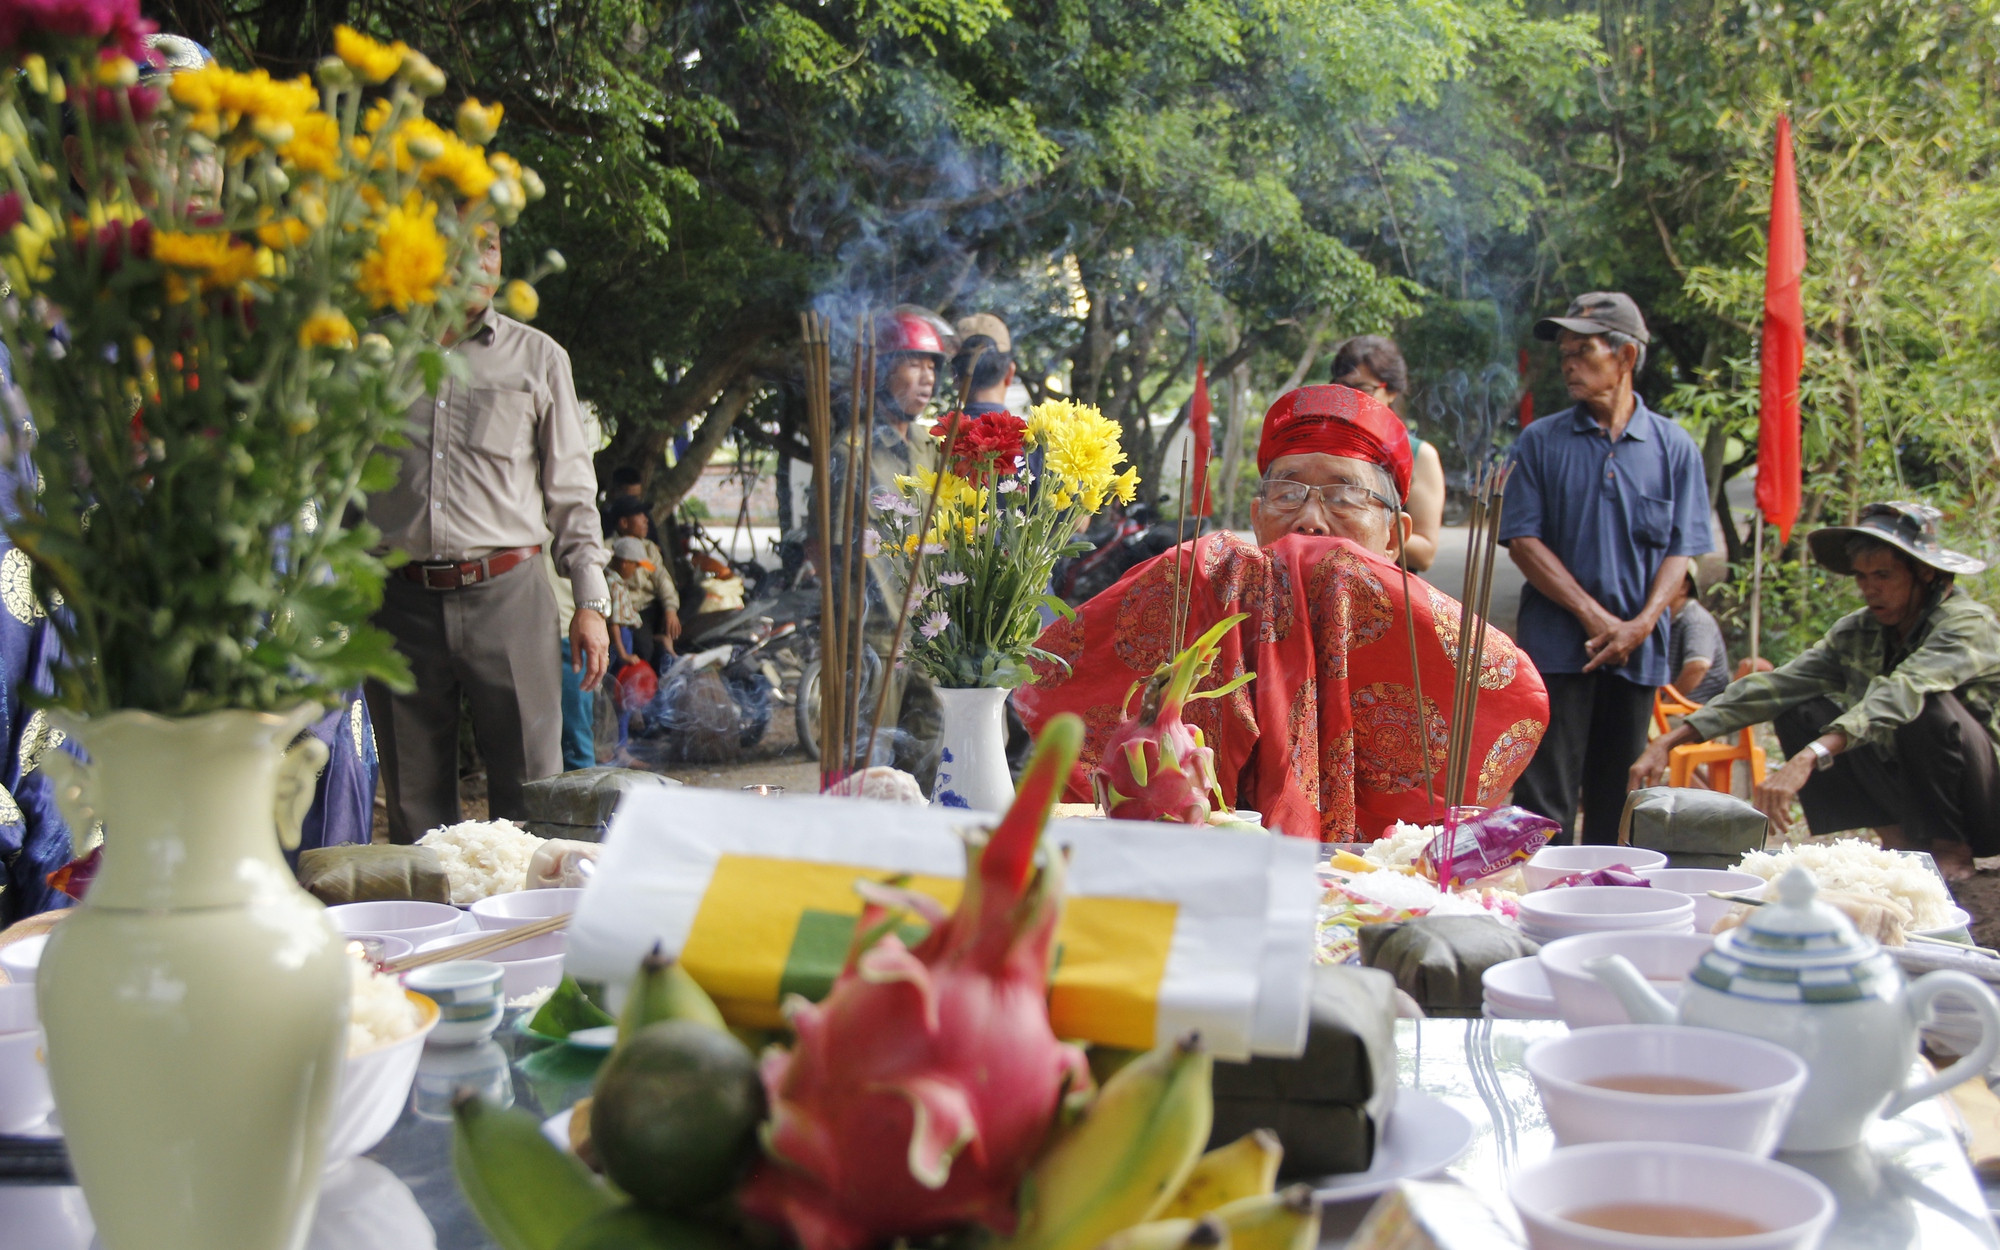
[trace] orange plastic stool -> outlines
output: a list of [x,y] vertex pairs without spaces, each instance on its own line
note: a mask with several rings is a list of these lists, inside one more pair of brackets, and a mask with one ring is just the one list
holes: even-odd
[[[1740,760],[1748,762],[1753,785],[1762,781],[1766,773],[1766,752],[1755,744],[1752,729],[1747,727],[1740,731],[1736,742],[1701,742],[1675,747],[1670,755],[1669,785],[1679,788],[1688,787],[1697,767],[1707,767],[1709,788],[1727,794],[1732,790],[1734,764]],[[1656,693],[1652,712],[1657,733],[1666,733],[1668,716],[1687,716],[1701,707],[1671,684],[1665,684]]]
[[1746,727],[1739,732],[1736,742],[1705,742],[1682,745],[1671,751],[1669,784],[1675,787],[1687,787],[1697,767],[1707,766],[1709,788],[1722,793],[1731,793],[1734,763],[1740,759],[1748,762],[1753,785],[1764,780],[1766,772],[1766,752],[1754,742],[1752,728]]

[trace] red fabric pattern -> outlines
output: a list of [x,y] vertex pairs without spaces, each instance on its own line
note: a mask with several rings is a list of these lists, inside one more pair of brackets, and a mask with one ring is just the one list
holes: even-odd
[[1781,545],[1787,541],[1801,506],[1802,465],[1799,387],[1805,346],[1801,286],[1806,257],[1799,206],[1789,117],[1778,118],[1772,199],[1770,215],[1761,357],[1759,444],[1755,498],[1764,519],[1778,528]]
[[[1188,639],[1237,611],[1251,616],[1222,640],[1220,659],[1197,689],[1214,689],[1249,668],[1258,680],[1222,699],[1190,702],[1186,718],[1215,750],[1219,783],[1231,804],[1260,810],[1267,826],[1295,836],[1337,841],[1376,839],[1396,820],[1431,824],[1442,816],[1443,780],[1458,604],[1413,576],[1407,605],[1398,567],[1346,540],[1290,535],[1266,550],[1230,533],[1205,535],[1186,546],[1179,566],[1192,577]],[[1057,621],[1039,644],[1071,665],[1039,664],[1037,681],[1015,693],[1014,705],[1032,731],[1063,710],[1082,714],[1088,729],[1084,751],[1067,791],[1069,801],[1091,801],[1090,773],[1117,724],[1129,689],[1176,650],[1166,626],[1175,578],[1175,551],[1134,568],[1124,579],[1083,606],[1076,621]],[[1480,804],[1496,801],[1524,770],[1547,726],[1546,688],[1531,661],[1497,630],[1488,630],[1471,758]],[[1414,612],[1422,712],[1414,691],[1405,611]],[[1421,761],[1428,750],[1437,800],[1427,811]]]

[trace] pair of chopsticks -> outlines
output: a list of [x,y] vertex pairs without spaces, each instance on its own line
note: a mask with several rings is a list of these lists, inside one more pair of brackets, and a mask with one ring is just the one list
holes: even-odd
[[492,954],[523,941],[562,931],[567,925],[571,917],[567,914],[547,918],[511,929],[496,931],[470,941],[434,950],[415,953],[386,961],[382,965],[383,971],[397,974],[421,967],[458,960],[477,959]]
[[[1903,934],[1906,941],[1946,947],[1962,951],[1969,951],[2000,959],[2000,950],[1962,943],[1907,931]],[[1709,897],[1738,904],[1756,907],[1765,905],[1767,900],[1745,895],[1723,891],[1710,890],[1706,892]]]

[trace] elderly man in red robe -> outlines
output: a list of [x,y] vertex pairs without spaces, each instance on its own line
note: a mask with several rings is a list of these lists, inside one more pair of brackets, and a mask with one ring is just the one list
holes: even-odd
[[[1128,691],[1217,621],[1242,612],[1248,617],[1223,637],[1218,661],[1196,691],[1218,689],[1248,671],[1255,679],[1222,697],[1189,702],[1184,717],[1214,751],[1218,786],[1229,805],[1259,811],[1266,827],[1296,836],[1342,841],[1378,839],[1395,821],[1440,822],[1461,606],[1420,579],[1406,578],[1396,556],[1412,520],[1401,508],[1413,471],[1409,439],[1399,419],[1382,404],[1347,386],[1312,386],[1284,394],[1267,413],[1257,459],[1263,481],[1252,509],[1255,544],[1227,532],[1207,534],[1145,563],[1042,635],[1038,646],[1069,665],[1042,664],[1035,682],[1015,693],[1014,706],[1032,731],[1063,710],[1083,715],[1089,735],[1067,797],[1089,802],[1091,772],[1123,714]],[[1532,757],[1547,725],[1548,703],[1541,677],[1523,652],[1497,630],[1489,630],[1480,668],[1480,693],[1468,760],[1467,801],[1490,805],[1502,798]],[[1185,620],[1175,633],[1175,586],[1182,585]],[[1422,751],[1429,757],[1429,798]]]

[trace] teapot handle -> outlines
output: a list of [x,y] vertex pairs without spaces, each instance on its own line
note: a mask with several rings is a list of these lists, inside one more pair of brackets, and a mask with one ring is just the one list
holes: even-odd
[[1906,1087],[1893,1096],[1881,1114],[1884,1119],[1892,1118],[1915,1104],[1983,1074],[2000,1046],[2000,1004],[1985,983],[1966,973],[1948,970],[1930,972],[1916,980],[1908,989],[1906,1004],[1914,1019],[1919,1021],[1932,1000],[1943,994],[1956,993],[1970,1004],[1981,1021],[1981,1037],[1973,1051],[1931,1078]]

